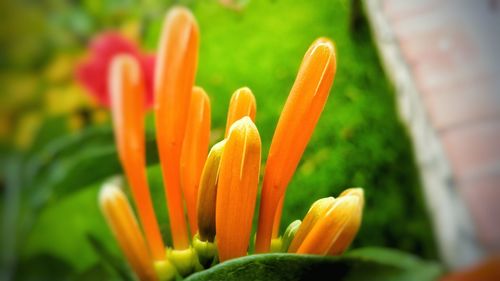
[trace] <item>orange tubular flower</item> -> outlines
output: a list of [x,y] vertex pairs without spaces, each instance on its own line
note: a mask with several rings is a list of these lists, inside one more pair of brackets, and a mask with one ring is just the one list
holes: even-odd
[[348,196],[356,196],[359,200],[358,207],[352,212],[350,217],[346,225],[337,238],[332,244],[328,252],[329,255],[339,255],[343,253],[350,245],[354,239],[360,227],[362,219],[362,213],[364,205],[364,192],[362,188],[350,188],[341,193],[340,198]]
[[156,131],[160,158],[165,186],[165,191],[172,233],[174,248],[179,249],[185,249],[189,247],[189,239],[183,207],[180,179],[180,170],[181,148],[185,134],[192,91],[198,59],[199,32],[197,24],[193,16],[186,8],[174,8],[168,13],[164,23],[162,36],[160,42],[155,81],[155,107]]
[[341,242],[339,238],[351,224],[358,225],[361,218],[360,213],[361,207],[360,209],[361,199],[357,196],[343,196],[336,199],[333,205],[324,216],[319,219],[308,234],[297,250],[297,253],[302,254],[314,254],[323,255],[328,254],[331,248],[334,248],[333,252],[342,252],[349,246],[346,242],[350,243],[350,239],[345,238]]
[[336,68],[335,50],[332,42],[324,38],[320,38],[314,42],[306,53],[301,65],[296,79],[279,120],[271,145],[267,161],[262,191],[256,246],[256,251],[260,253],[269,251],[274,222],[279,224],[280,218],[276,217],[277,207],[282,199],[287,186],[295,170],[309,140],[325,104],[334,79]]
[[219,178],[216,205],[216,237],[219,254],[219,259],[222,261],[246,255],[251,233],[252,222],[257,194],[261,155],[261,141],[258,131],[256,127],[249,117],[244,117],[232,124],[224,149],[220,165]]
[[334,205],[335,199],[332,197],[328,197],[316,201],[311,207],[300,226],[295,235],[288,249],[288,253],[295,253],[313,227],[328,211]]
[[201,87],[194,87],[193,89],[187,124],[186,132],[182,148],[181,159],[181,184],[186,204],[191,234],[196,234],[197,230],[197,212],[196,208],[198,189],[201,175],[208,151],[210,132],[210,104],[209,97]]
[[118,149],[118,154],[130,184],[139,215],[147,240],[149,248],[156,261],[164,258],[164,246],[158,226],[151,199],[145,168],[145,147],[144,124],[144,87],[140,69],[138,63],[135,58],[129,55],[119,55],[112,61],[109,78],[110,82],[110,86],[112,115],[115,137]]
[[107,183],[100,192],[99,199],[101,209],[114,235],[117,240],[122,251],[126,257],[129,264],[140,280],[157,280],[156,274],[154,270],[152,258],[150,257],[146,243],[127,199],[123,192],[115,185],[111,183]]
[[240,119],[245,116],[249,116],[253,122],[255,121],[256,109],[256,101],[254,96],[251,90],[247,87],[243,87],[234,92],[231,98],[228,111],[226,127],[225,137],[227,137],[231,126],[234,122]]

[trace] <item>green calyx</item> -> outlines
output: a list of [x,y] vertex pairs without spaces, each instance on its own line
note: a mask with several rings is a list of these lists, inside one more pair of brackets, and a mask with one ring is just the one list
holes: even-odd
[[200,238],[199,234],[196,234],[193,239],[193,247],[197,254],[199,259],[200,264],[206,269],[212,266],[217,256],[217,246],[215,242],[205,241],[200,240]]
[[184,277],[196,271],[203,270],[198,260],[198,257],[196,252],[192,247],[188,247],[190,248],[184,250],[168,249],[166,254],[168,259],[174,266],[179,274]]
[[272,253],[276,253],[281,252],[282,245],[282,241],[281,237],[277,237],[279,238],[274,238],[271,240],[270,251]]
[[167,259],[163,260],[154,262],[154,268],[160,281],[169,281],[174,280],[176,279],[177,271],[174,265]]

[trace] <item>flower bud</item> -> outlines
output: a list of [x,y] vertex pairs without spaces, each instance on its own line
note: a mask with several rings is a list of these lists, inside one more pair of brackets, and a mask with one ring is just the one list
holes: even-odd
[[261,156],[261,142],[258,130],[250,118],[246,116],[234,123],[230,130],[221,159],[216,205],[216,222],[217,242],[220,260],[223,261],[245,255],[248,249],[257,194]]
[[125,195],[117,185],[113,182],[107,182],[100,191],[99,198],[99,203],[104,216],[129,264],[140,280],[158,280],[153,266],[153,261],[151,257],[146,243],[130,205]]
[[196,206],[200,179],[204,164],[206,160],[209,145],[210,131],[210,101],[208,96],[202,88],[198,87],[193,88],[185,137],[183,142],[180,165],[181,171],[181,185],[185,201],[190,229],[192,234],[197,233],[198,229],[197,222],[197,213]]
[[279,119],[271,144],[267,160],[261,196],[258,229],[256,243],[256,249],[258,253],[267,252],[273,233],[273,229],[278,229],[284,193],[312,134],[327,100],[336,72],[336,58],[334,44],[326,38],[318,38],[310,47],[304,57],[295,81]]
[[189,247],[189,238],[184,211],[180,178],[180,166],[181,150],[186,130],[188,115],[197,65],[198,57],[199,33],[198,26],[194,17],[186,8],[177,7],[170,10],[165,19],[158,50],[155,73],[155,117],[158,152],[161,164],[173,243],[176,249],[185,249]]
[[114,131],[118,152],[119,158],[131,188],[133,198],[138,212],[138,216],[145,234],[146,241],[155,260],[161,260],[164,256],[164,246],[151,199],[146,172],[144,121],[144,92],[143,79],[138,61],[133,56],[127,55],[116,55],[112,61],[110,68],[109,74],[111,101],[111,108]]
[[350,233],[350,236],[345,236],[344,240],[340,241],[339,238],[346,229],[348,229],[350,224],[359,224],[361,211],[360,205],[361,201],[359,197],[355,196],[344,196],[335,199],[333,206],[316,222],[306,237],[297,250],[297,253],[304,254],[315,254],[324,255],[328,253],[332,247],[334,252],[342,251],[347,248],[348,244],[345,242],[350,242],[355,234]]
[[362,188],[350,188],[341,193],[340,198],[347,196],[354,196],[359,198],[358,208],[354,210],[351,214],[350,218],[342,231],[337,239],[332,244],[328,252],[329,255],[339,255],[343,253],[350,245],[354,239],[360,227],[362,219],[362,213],[364,202],[364,193]]
[[336,200],[332,197],[328,197],[320,199],[313,203],[297,231],[293,240],[288,248],[288,253],[295,253],[298,249],[306,237],[310,232],[315,225],[327,212],[333,205]]
[[204,166],[200,182],[198,194],[197,211],[199,236],[201,241],[213,242],[216,234],[216,209],[217,187],[219,175],[220,162],[226,141],[224,140],[214,145],[210,151]]
[[256,110],[256,101],[254,96],[251,90],[247,87],[243,87],[234,92],[231,98],[227,118],[226,129],[225,136],[227,137],[230,128],[234,122],[240,119],[245,116],[249,116],[253,121],[255,120]]

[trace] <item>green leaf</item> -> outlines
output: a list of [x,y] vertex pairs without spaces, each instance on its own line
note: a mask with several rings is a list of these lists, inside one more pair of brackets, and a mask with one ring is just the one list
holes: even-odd
[[107,263],[116,274],[116,275],[120,276],[121,280],[128,281],[134,281],[133,277],[130,275],[130,271],[119,257],[117,257],[106,248],[106,247],[98,238],[91,234],[88,234],[87,236],[90,243],[96,252],[101,258],[105,263]]
[[251,280],[329,280],[348,281],[379,280],[389,281],[434,280],[442,274],[440,266],[432,262],[427,262],[405,253],[394,250],[379,248],[367,248],[353,251],[341,257],[328,257],[312,255],[282,254],[274,254],[252,255],[225,262],[205,271],[194,274],[185,280],[188,281],[215,280],[236,280],[240,281]]
[[[122,169],[118,159],[112,131],[110,127],[91,127],[79,133],[63,136],[50,142],[31,157],[25,161],[23,170],[24,172],[22,185],[25,199],[34,211],[44,207],[47,202],[54,202],[114,174],[121,173]],[[148,164],[157,163],[158,159],[157,147],[153,132],[148,131],[146,142],[146,158]]]
[[16,280],[35,281],[45,281],[54,280],[54,276],[57,276],[57,280],[70,280],[70,277],[74,270],[68,263],[61,259],[52,255],[46,254],[41,254],[31,257],[31,258],[20,263],[17,267],[17,271]]

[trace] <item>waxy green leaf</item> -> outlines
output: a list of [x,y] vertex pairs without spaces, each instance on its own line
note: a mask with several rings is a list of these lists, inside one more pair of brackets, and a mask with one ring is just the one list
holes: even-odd
[[354,281],[376,280],[385,281],[427,281],[436,280],[442,273],[441,267],[435,263],[421,260],[415,256],[395,250],[380,248],[365,248],[354,250],[340,257],[328,257],[313,255],[281,254],[267,254],[247,256],[222,263],[210,269],[195,274],[184,280],[189,281],[216,280],[235,280],[239,281],[254,280],[321,280]]

